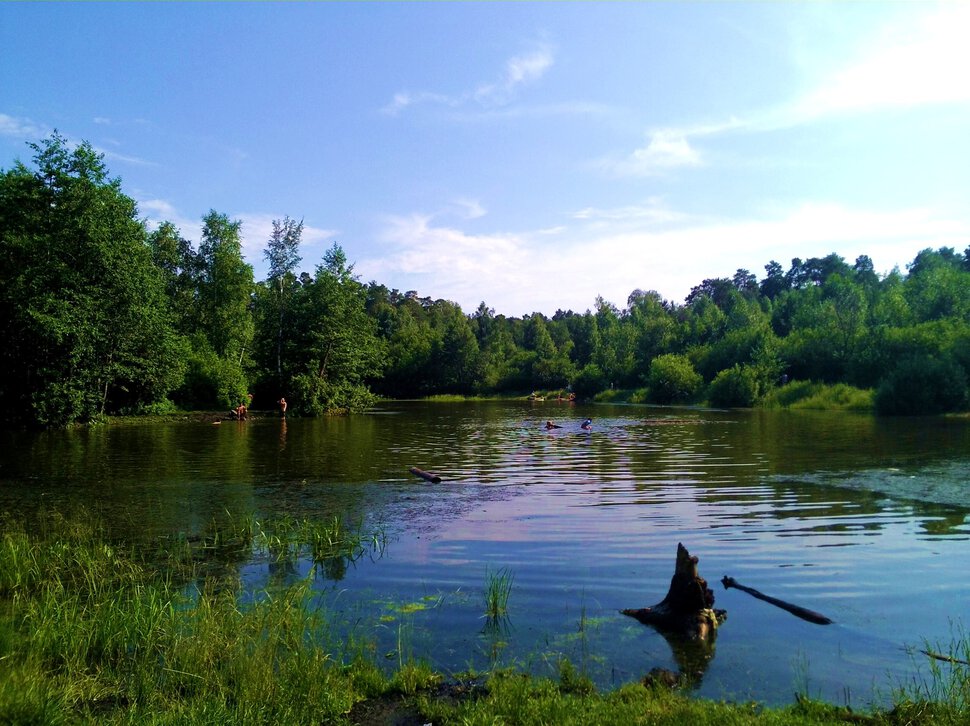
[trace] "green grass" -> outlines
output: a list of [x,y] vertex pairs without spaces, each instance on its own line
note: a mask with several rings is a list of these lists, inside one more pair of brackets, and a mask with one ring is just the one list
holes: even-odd
[[719,726],[735,724],[769,724],[783,726],[806,724],[847,724],[853,716],[863,723],[889,723],[889,721],[872,721],[847,710],[806,701],[784,709],[765,709],[757,703],[730,704],[694,699],[676,691],[632,683],[607,693],[599,693],[570,667],[561,668],[559,681],[525,676],[513,671],[496,672],[490,677],[485,694],[481,698],[464,700],[455,703],[427,696],[418,697],[419,709],[428,721],[437,724],[461,724],[465,726],[483,726],[495,724],[515,724],[519,726],[543,726],[548,724],[585,726],[589,724],[627,726],[660,724],[702,726]]
[[[784,709],[767,709],[756,703],[722,703],[692,698],[684,693],[635,683],[602,693],[566,660],[559,661],[559,680],[532,677],[515,671],[495,670],[484,687],[458,687],[409,654],[407,624],[399,625],[397,669],[388,676],[378,664],[372,643],[345,642],[336,635],[334,616],[317,601],[311,574],[245,599],[238,579],[203,566],[212,556],[234,551],[269,558],[304,557],[323,564],[335,558],[352,558],[383,543],[381,536],[365,537],[336,519],[320,523],[284,519],[267,523],[254,517],[219,522],[200,538],[173,537],[137,549],[111,539],[99,518],[82,513],[66,517],[49,513],[29,522],[0,518],[0,724],[350,724],[354,705],[369,704],[387,720],[402,713],[420,714],[420,723],[473,724],[960,724],[970,722],[970,640],[960,631],[949,645],[924,648],[942,657],[913,652],[922,667],[920,680],[895,686],[892,710],[861,713],[804,699]],[[485,616],[505,615],[514,577],[506,569],[486,573]],[[590,626],[584,607],[579,616],[580,635]]]
[[863,412],[873,412],[873,390],[860,389],[844,384],[827,384],[808,381],[794,381],[786,385],[770,391],[761,404],[764,408],[775,409],[781,408],[797,410],[833,410]]
[[289,521],[269,526],[254,519],[235,523],[191,544],[173,537],[166,552],[137,551],[109,541],[95,518],[44,517],[37,534],[28,534],[22,525],[5,522],[0,548],[0,656],[4,671],[0,693],[0,723],[304,723],[339,723],[355,702],[391,685],[375,675],[376,667],[361,661],[347,670],[345,660],[357,658],[353,648],[330,640],[327,613],[312,601],[312,576],[263,595],[250,605],[241,605],[239,583],[223,578],[197,580],[196,555],[201,551],[244,545],[246,532],[253,532],[247,546],[273,557],[288,557],[304,551],[314,558],[355,557],[363,546],[359,537],[344,530],[338,520],[322,524]]
[[503,568],[496,571],[486,570],[486,581],[484,593],[484,601],[485,617],[492,621],[496,621],[507,614],[508,600],[511,592],[514,576],[509,568]]

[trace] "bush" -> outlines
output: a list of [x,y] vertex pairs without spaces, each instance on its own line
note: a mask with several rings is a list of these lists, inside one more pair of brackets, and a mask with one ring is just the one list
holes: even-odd
[[702,377],[694,369],[688,358],[682,355],[668,354],[655,357],[651,363],[646,381],[650,391],[651,402],[663,404],[689,401],[695,396],[703,381]]
[[604,390],[608,385],[605,375],[598,365],[594,364],[587,364],[579,373],[574,380],[571,387],[578,397],[583,398],[591,398],[596,394]]
[[220,358],[207,343],[196,340],[189,358],[183,384],[170,396],[177,405],[187,408],[224,409],[233,408],[246,401],[248,383],[242,368],[237,362]]
[[862,389],[840,383],[832,385],[810,381],[793,381],[786,385],[772,389],[762,399],[761,405],[768,409],[783,408],[810,410],[835,410],[865,412],[871,412],[873,408],[871,389]]
[[752,407],[758,400],[760,396],[760,388],[756,373],[749,366],[736,364],[730,368],[720,371],[711,383],[708,390],[708,398],[711,405],[726,407]]
[[304,415],[317,416],[332,413],[354,412],[366,409],[375,402],[376,398],[365,386],[344,381],[335,382],[310,374],[303,374],[294,377],[292,383],[294,394],[296,411]]
[[929,356],[919,356],[905,359],[882,381],[875,395],[875,408],[878,415],[931,415],[964,410],[968,403],[966,373],[951,359],[940,359]]

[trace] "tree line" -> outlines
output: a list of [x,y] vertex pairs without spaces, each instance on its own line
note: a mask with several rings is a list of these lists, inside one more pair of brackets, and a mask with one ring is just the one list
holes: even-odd
[[442,394],[519,394],[535,390],[571,392],[586,398],[611,388],[644,390],[645,399],[656,403],[705,402],[721,406],[752,406],[786,380],[808,380],[874,389],[877,413],[889,414],[937,413],[967,409],[970,371],[970,250],[921,250],[903,272],[878,275],[866,255],[849,264],[838,255],[766,264],[763,278],[739,268],[732,277],[705,279],[679,304],[652,291],[633,290],[622,309],[599,297],[590,311],[505,317],[483,303],[469,315],[455,303],[360,281],[342,248],[335,242],[311,273],[298,273],[303,223],[287,217],[276,221],[263,253],[269,268],[266,279],[259,282],[241,254],[240,223],[214,210],[205,215],[197,247],[168,221],[150,231],[98,153],[87,142],[73,147],[57,134],[32,145],[33,167],[18,162],[0,173],[0,410],[3,418],[51,425],[90,421],[105,415],[166,411],[174,408],[229,409],[247,401],[249,392],[263,408],[285,395],[294,411],[308,415],[363,409],[379,396],[412,397]]

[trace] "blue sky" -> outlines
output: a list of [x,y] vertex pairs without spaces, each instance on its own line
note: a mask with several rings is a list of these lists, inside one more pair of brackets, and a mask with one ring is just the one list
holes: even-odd
[[92,142],[151,225],[169,219],[197,244],[201,217],[212,208],[243,222],[244,251],[260,279],[266,274],[262,255],[274,218],[304,219],[303,268],[312,271],[333,241],[342,245],[361,280],[457,302],[470,314],[482,301],[504,315],[591,309],[598,295],[622,308],[634,289],[653,290],[678,303],[705,277],[729,277],[740,267],[763,277],[765,263],[838,253],[850,262],[867,253],[880,273],[906,266],[921,248],[970,245],[970,13],[969,3],[727,3],[11,3],[0,3],[0,167],[31,159],[26,143],[58,130],[71,140]]

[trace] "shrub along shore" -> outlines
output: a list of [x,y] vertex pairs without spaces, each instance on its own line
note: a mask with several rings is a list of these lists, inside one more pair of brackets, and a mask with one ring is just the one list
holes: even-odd
[[324,569],[385,547],[382,533],[366,536],[338,519],[323,524],[291,520],[222,522],[199,537],[174,536],[147,545],[112,541],[96,516],[83,512],[71,515],[41,514],[29,522],[3,517],[0,546],[0,723],[21,724],[115,723],[350,724],[705,724],[968,723],[968,669],[957,659],[932,673],[932,681],[895,692],[893,708],[863,713],[802,698],[785,708],[765,708],[756,703],[724,703],[692,698],[653,679],[602,693],[564,661],[557,681],[509,671],[444,678],[420,662],[401,660],[390,674],[381,668],[367,642],[346,641],[334,633],[325,608],[313,600],[312,577],[247,598],[232,565],[256,557],[278,562],[308,561]]

